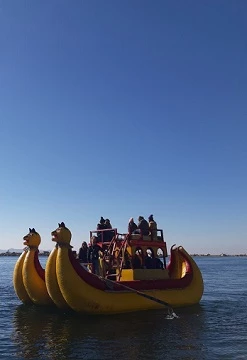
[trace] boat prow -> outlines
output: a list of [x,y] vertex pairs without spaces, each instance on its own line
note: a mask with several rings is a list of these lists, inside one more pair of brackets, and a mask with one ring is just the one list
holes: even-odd
[[13,277],[13,283],[15,291],[19,299],[25,304],[30,304],[33,302],[32,301],[29,296],[24,285],[22,273],[23,266],[27,253],[27,251],[29,250],[25,249],[20,256],[17,261],[14,268]]
[[14,287],[19,298],[19,299],[25,303],[33,303],[37,305],[49,305],[53,303],[47,291],[45,281],[45,271],[42,267],[39,260],[38,253],[38,247],[40,243],[40,235],[33,229],[29,229],[29,233],[24,237],[24,243],[27,247],[25,251],[20,257],[17,262],[14,271],[13,282],[14,280]]
[[57,245],[52,251],[49,256],[47,260],[45,274],[45,278],[47,290],[49,294],[49,295],[57,307],[61,309],[68,309],[69,307],[64,298],[60,290],[58,283],[56,272],[56,264],[58,249]]

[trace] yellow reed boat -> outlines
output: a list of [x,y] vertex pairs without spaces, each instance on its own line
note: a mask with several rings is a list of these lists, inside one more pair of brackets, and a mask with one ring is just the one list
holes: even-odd
[[[49,294],[55,304],[61,308],[69,307],[77,312],[95,314],[110,314],[162,308],[164,303],[176,308],[198,304],[203,294],[203,281],[201,273],[196,263],[183,247],[171,247],[170,261],[166,267],[167,249],[162,230],[157,230],[155,236],[148,236],[124,234],[119,234],[115,228],[111,230],[111,240],[107,242],[103,241],[103,236],[97,243],[102,249],[102,257],[99,262],[100,276],[96,275],[80,264],[72,252],[70,243],[71,239],[71,232],[62,222],[52,233],[52,240],[56,242],[56,248],[47,262],[46,275],[46,282]],[[96,232],[90,232],[90,237],[94,236]],[[161,256],[163,261],[161,266]],[[110,230],[102,230],[102,232]]]
[[39,261],[38,254],[38,248],[40,244],[41,240],[40,235],[33,229],[29,228],[29,233],[23,237],[26,247],[23,252],[18,259],[15,266],[13,274],[13,282],[15,291],[17,295],[22,302],[26,304],[47,305],[53,304],[53,303],[47,291],[45,280],[45,271],[42,267]]

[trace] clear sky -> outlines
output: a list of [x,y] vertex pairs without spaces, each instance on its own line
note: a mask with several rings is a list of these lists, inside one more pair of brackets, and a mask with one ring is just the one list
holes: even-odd
[[127,231],[128,218],[153,214],[160,228],[164,229],[168,247],[175,243],[184,246],[189,252],[220,253],[246,253],[247,218],[247,127],[246,123],[247,109],[247,4],[245,0],[234,1],[96,0],[65,1],[59,0],[1,0],[0,5],[0,233],[0,249],[23,248],[23,237],[32,226],[40,233],[42,239],[41,250],[53,249],[50,233],[62,220],[73,233],[72,244],[77,250],[83,240],[88,240],[89,230],[94,229],[101,216],[106,217],[122,232]]

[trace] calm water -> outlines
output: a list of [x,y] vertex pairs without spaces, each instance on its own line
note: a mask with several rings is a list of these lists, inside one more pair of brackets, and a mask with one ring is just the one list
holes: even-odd
[[[92,359],[102,360],[107,359],[127,360],[148,359],[194,360],[207,359],[247,359],[247,283],[246,278],[247,258],[226,257],[218,258],[195,258],[203,274],[205,286],[205,293],[199,306],[176,311],[180,319],[166,320],[166,310],[151,311],[111,316],[79,316],[72,312],[68,314],[52,309],[32,307],[26,307],[20,303],[14,292],[12,284],[12,273],[17,257],[10,258],[0,257],[0,271],[1,275],[0,286],[0,359]],[[43,265],[46,259],[42,258]]]

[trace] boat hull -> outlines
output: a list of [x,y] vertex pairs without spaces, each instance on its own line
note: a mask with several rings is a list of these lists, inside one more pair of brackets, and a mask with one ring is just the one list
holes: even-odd
[[53,303],[47,291],[45,281],[45,271],[41,266],[38,257],[38,251],[32,250],[28,250],[27,254],[24,261],[23,266],[22,273],[23,283],[27,293],[33,303],[37,305],[49,305],[53,304]]
[[[177,262],[177,266],[171,266],[171,277],[174,276],[174,279],[155,281],[136,281],[117,283],[112,288],[107,286],[107,283],[103,280],[99,279],[96,275],[89,273],[82,267],[78,268],[78,262],[73,257],[70,250],[64,247],[59,247],[56,260],[56,275],[59,288],[63,297],[68,305],[74,310],[78,312],[84,312],[92,314],[108,314],[121,313],[151,309],[158,309],[164,306],[141,296],[134,292],[136,290],[156,298],[169,304],[174,308],[192,305],[199,302],[203,293],[203,282],[200,270],[194,261],[182,247],[172,251],[173,260],[173,264]],[[124,284],[134,289],[129,291],[124,288]],[[180,279],[178,278],[180,270]]]
[[23,251],[23,252],[18,259],[15,265],[14,271],[13,274],[13,283],[16,294],[21,301],[26,304],[31,304],[32,302],[32,300],[30,298],[24,285],[22,272],[23,270],[23,266],[27,253],[27,251]]
[[64,298],[60,290],[57,279],[56,270],[56,263],[58,250],[56,246],[50,254],[47,260],[45,274],[45,280],[48,293],[51,298],[57,307],[61,309],[68,309],[69,307]]

